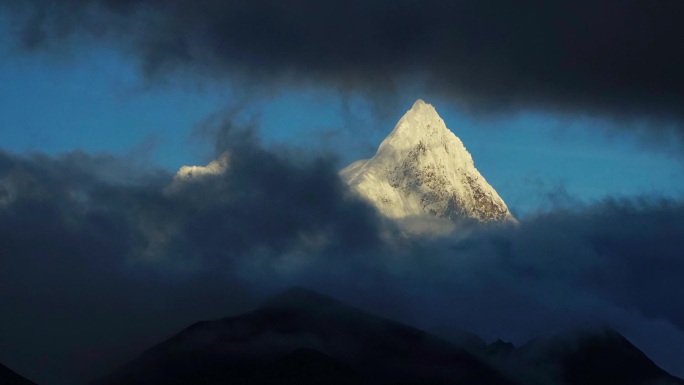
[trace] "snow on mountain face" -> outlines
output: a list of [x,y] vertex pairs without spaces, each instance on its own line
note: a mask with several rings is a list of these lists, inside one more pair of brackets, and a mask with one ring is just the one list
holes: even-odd
[[227,170],[229,165],[229,152],[224,152],[217,159],[212,161],[207,166],[182,166],[174,176],[174,180],[188,181],[201,178],[207,175],[216,175],[221,174]]
[[230,152],[223,152],[218,158],[212,161],[205,166],[182,166],[174,176],[171,184],[168,185],[164,190],[165,193],[170,194],[176,193],[185,186],[200,181],[204,180],[204,178],[223,174],[228,170],[230,162]]
[[340,176],[356,193],[371,203],[385,216],[397,219],[428,214],[435,217],[453,220],[472,219],[482,222],[515,221],[504,202],[474,166],[473,159],[460,140],[449,130],[432,105],[418,99],[412,107],[399,121],[394,129],[382,143],[374,157],[370,159],[356,161],[340,171]]

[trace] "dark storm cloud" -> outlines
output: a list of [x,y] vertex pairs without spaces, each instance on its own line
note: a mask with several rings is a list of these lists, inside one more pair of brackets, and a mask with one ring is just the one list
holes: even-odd
[[684,206],[681,202],[649,200],[611,200],[586,206],[566,206],[526,219],[517,227],[463,227],[450,236],[427,239],[401,237],[392,225],[381,220],[368,206],[348,196],[337,178],[334,160],[285,149],[265,149],[254,132],[224,121],[217,132],[217,153],[230,152],[227,172],[177,184],[168,173],[145,170],[115,158],[74,153],[56,157],[0,154],[0,307],[6,310],[0,320],[0,361],[46,385],[89,380],[193,322],[242,312],[278,290],[297,285],[316,289],[385,316],[395,317],[420,327],[447,333],[463,328],[490,338],[501,337],[518,342],[563,328],[597,322],[612,324],[666,369],[675,372],[684,366],[684,313],[677,294],[683,292]]
[[655,125],[657,135],[682,131],[684,92],[684,52],[680,48],[684,42],[684,4],[677,0],[651,2],[631,0],[534,1],[521,3],[505,1],[378,0],[362,1],[284,1],[271,0],[237,1],[202,0],[190,2],[178,0],[67,0],[58,2],[37,0],[19,2],[5,0],[0,3],[15,11],[15,28],[25,48],[49,48],[66,41],[79,44],[97,37],[124,47],[140,58],[144,73],[155,78],[172,72],[199,78],[225,78],[237,84],[257,84],[269,87],[281,85],[325,85],[347,90],[385,94],[410,82],[424,82],[430,94],[446,96],[473,110],[508,111],[523,108],[537,108],[562,112],[595,114],[627,119],[617,121],[624,126],[633,118],[642,118]]
[[263,150],[249,133],[225,133],[233,160],[228,173],[173,186],[170,174],[141,170],[119,159],[74,153],[55,158],[40,155],[20,156],[0,152],[0,305],[4,310],[0,322],[0,360],[43,384],[68,384],[88,380],[164,338],[199,318],[216,318],[253,304],[253,297],[261,292],[248,287],[249,277],[242,261],[249,260],[256,266],[284,258],[299,258],[306,253],[336,255],[361,249],[370,253],[378,244],[378,220],[365,204],[345,197],[331,160],[313,157],[295,162],[283,155]]

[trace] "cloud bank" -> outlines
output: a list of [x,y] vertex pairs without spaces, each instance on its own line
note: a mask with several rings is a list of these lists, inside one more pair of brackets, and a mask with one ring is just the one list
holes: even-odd
[[[0,361],[44,384],[70,384],[89,380],[196,320],[242,312],[280,289],[298,284],[322,291],[375,312],[433,330],[468,329],[490,338],[500,337],[518,342],[558,329],[596,322],[611,323],[666,369],[684,377],[684,312],[677,294],[684,292],[684,267],[684,201],[634,198],[571,206],[526,218],[518,227],[472,229],[468,237],[456,235],[429,239],[405,239],[367,205],[349,196],[337,178],[336,159],[263,147],[253,130],[234,129],[228,121],[217,137],[216,154],[231,153],[228,173],[206,176],[170,191],[173,176],[161,171],[141,170],[118,158],[74,153],[57,156],[0,154],[0,308],[9,309],[0,319]],[[503,1],[307,1],[129,0],[0,0],[0,10],[9,14],[15,40],[25,49],[75,53],[92,46],[109,45],[135,57],[148,80],[182,77],[263,90],[315,86],[375,96],[384,101],[397,90],[419,83],[422,88],[475,112],[508,112],[530,109],[614,117],[616,129],[638,129],[649,139],[684,138],[684,52],[679,48],[684,37],[684,2],[673,0],[650,2],[607,0],[513,4]]]
[[239,129],[227,122],[218,133],[217,155],[227,150],[231,155],[227,173],[210,174],[168,190],[173,175],[135,168],[120,159],[75,153],[58,156],[0,154],[0,307],[12,310],[0,318],[0,360],[43,384],[71,384],[90,380],[198,319],[216,318],[244,311],[280,290],[297,284],[327,293],[382,315],[393,317],[430,330],[468,329],[489,339],[500,337],[521,343],[534,336],[597,322],[612,324],[664,368],[682,376],[684,350],[684,313],[677,294],[683,292],[684,203],[665,200],[614,200],[546,212],[523,220],[518,227],[472,228],[466,237],[461,233],[430,239],[402,238],[392,224],[380,219],[371,207],[349,195],[337,177],[335,159],[265,148],[251,129]]
[[666,138],[673,134],[683,138],[684,54],[680,48],[684,35],[684,4],[677,0],[652,2],[615,0],[558,2],[533,1],[522,4],[499,0],[483,2],[426,0],[382,0],[358,1],[333,0],[324,2],[260,0],[250,1],[199,0],[191,3],[179,0],[67,0],[56,2],[47,0],[1,1],[0,6],[11,14],[17,40],[24,48],[62,51],[66,46],[79,47],[89,44],[110,44],[134,55],[149,78],[188,76],[194,79],[225,80],[236,86],[252,85],[266,88],[320,86],[384,97],[408,84],[420,83],[431,94],[443,96],[472,111],[505,112],[529,109],[617,118],[615,128],[644,128],[648,137]]

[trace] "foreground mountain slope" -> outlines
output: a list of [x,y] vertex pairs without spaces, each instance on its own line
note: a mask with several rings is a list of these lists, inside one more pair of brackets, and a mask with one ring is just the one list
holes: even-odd
[[223,384],[311,384],[315,383],[338,384],[514,384],[496,370],[464,350],[420,330],[385,319],[379,318],[325,296],[303,289],[291,289],[256,310],[241,316],[197,323],[145,353],[140,357],[106,378],[94,383],[98,385],[131,384],[174,384],[178,385]]
[[0,384],[3,385],[36,385],[36,384],[26,379],[0,363]]
[[340,176],[355,192],[375,206],[379,212],[390,218],[401,218],[426,215],[453,220],[472,219],[482,222],[515,221],[503,200],[475,167],[472,157],[463,144],[447,127],[432,105],[418,99],[413,106],[399,121],[394,129],[382,143],[373,158],[355,162],[340,171]]
[[505,368],[508,373],[516,375],[522,381],[529,384],[590,385],[684,385],[684,381],[668,374],[654,363],[643,353],[615,330],[606,327],[597,329],[578,330],[559,334],[547,339],[537,339],[529,342],[518,349],[500,349],[492,354],[499,367]]
[[466,350],[423,331],[389,320],[374,316],[330,298],[305,289],[291,289],[272,299],[256,310],[234,317],[196,323],[168,340],[152,348],[135,360],[103,379],[95,381],[93,385],[201,385],[205,384],[258,385],[303,385],[326,384],[336,385],[391,384],[397,385],[442,384],[609,385],[684,385],[683,381],[662,370],[620,334],[609,328],[581,330],[532,341],[519,348],[502,341],[486,344],[473,335],[466,335],[465,341],[473,342]]

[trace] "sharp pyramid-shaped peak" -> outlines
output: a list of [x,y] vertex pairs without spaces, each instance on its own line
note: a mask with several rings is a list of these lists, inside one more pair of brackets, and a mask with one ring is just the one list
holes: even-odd
[[414,103],[410,111],[418,112],[419,111],[423,111],[428,113],[432,112],[436,113],[436,111],[432,105],[427,103],[423,100],[421,99],[417,99]]
[[[428,126],[437,125],[433,128],[442,128],[448,131],[443,121],[436,110],[432,105],[425,102],[421,99],[418,99],[413,105],[411,109],[407,111],[397,124],[397,127],[410,128],[417,131]],[[401,124],[402,122],[412,123],[414,124]],[[440,126],[439,122],[443,123]]]
[[418,99],[399,121],[393,130],[381,144],[378,150],[379,155],[395,160],[397,156],[403,156],[405,151],[416,149],[435,151],[446,157],[455,159],[464,166],[473,167],[473,160],[461,141],[447,128],[445,123],[431,104],[425,103],[422,99]]
[[483,222],[504,221],[515,221],[504,202],[474,166],[472,157],[459,138],[450,131],[433,106],[419,98],[397,123],[394,129],[380,145],[374,158],[354,162],[340,172],[341,177],[356,192],[375,206],[383,214],[392,218],[400,218],[426,215],[454,220],[471,219]]
[[414,103],[409,111],[407,111],[406,115],[416,115],[424,117],[436,119],[440,119],[439,115],[433,105],[426,102],[422,99],[417,99]]

